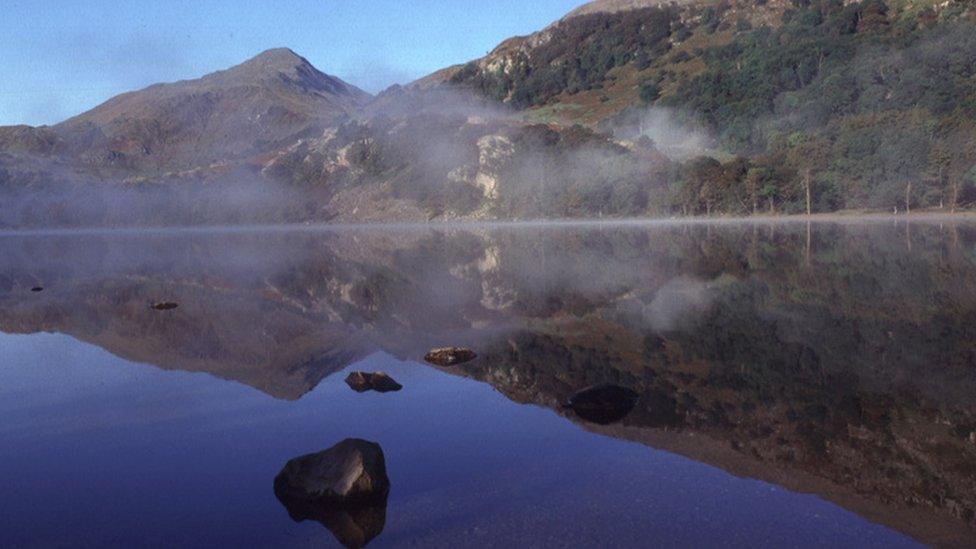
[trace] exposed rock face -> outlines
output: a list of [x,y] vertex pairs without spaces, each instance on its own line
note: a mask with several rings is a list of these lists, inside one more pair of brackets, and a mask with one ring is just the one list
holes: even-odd
[[618,422],[628,415],[635,408],[640,396],[632,390],[612,384],[600,384],[578,392],[570,398],[568,404],[579,417],[590,422],[605,425]]
[[447,348],[440,348],[431,350],[425,357],[427,362],[440,366],[452,366],[462,364],[473,360],[478,357],[471,349],[452,347]]
[[325,451],[300,457],[290,460],[274,480],[275,495],[283,502],[330,505],[365,504],[385,499],[390,485],[386,470],[384,453],[378,444],[358,439],[347,439]]
[[404,387],[387,374],[383,372],[372,373],[356,372],[351,372],[345,381],[354,391],[362,393],[372,391],[383,393],[399,391]]

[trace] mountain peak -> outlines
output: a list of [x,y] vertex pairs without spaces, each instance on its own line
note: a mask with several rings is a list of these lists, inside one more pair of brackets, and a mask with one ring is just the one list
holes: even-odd
[[223,71],[211,74],[201,79],[201,83],[212,84],[223,86],[246,85],[258,82],[296,85],[308,91],[330,94],[351,96],[359,100],[366,100],[367,94],[337,78],[321,72],[306,59],[288,48],[281,47],[267,50],[240,64]]
[[266,50],[237,66],[238,67],[248,66],[261,67],[271,69],[288,69],[306,65],[311,66],[307,59],[302,57],[289,48],[283,47]]

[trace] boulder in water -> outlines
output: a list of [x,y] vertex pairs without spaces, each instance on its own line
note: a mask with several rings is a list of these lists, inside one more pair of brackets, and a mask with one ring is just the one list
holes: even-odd
[[580,418],[593,423],[604,425],[614,423],[623,419],[633,410],[639,399],[639,395],[632,390],[614,384],[599,384],[575,393],[569,400],[567,404]]
[[283,501],[339,504],[354,503],[365,503],[385,497],[389,490],[389,482],[386,471],[384,454],[378,444],[358,439],[346,439],[325,451],[296,458],[289,461],[275,479],[274,484],[275,494]]
[[291,518],[297,522],[311,520],[319,522],[328,528],[342,545],[349,547],[363,547],[380,534],[385,525],[389,481],[386,474],[383,452],[378,444],[356,439],[348,439],[325,451],[290,460],[274,481],[275,495],[288,511]]
[[474,360],[477,356],[472,350],[465,348],[451,347],[439,348],[431,350],[424,358],[429,363],[444,367],[458,365]]
[[42,292],[44,289],[43,287],[39,286],[34,286],[36,287],[32,287],[30,291],[36,293]]
[[179,307],[179,306],[176,302],[155,302],[151,304],[151,308],[158,311],[168,311],[173,310]]
[[403,387],[391,377],[383,372],[371,373],[357,372],[349,373],[345,381],[354,391],[362,393],[369,391],[374,391],[382,393],[400,391]]

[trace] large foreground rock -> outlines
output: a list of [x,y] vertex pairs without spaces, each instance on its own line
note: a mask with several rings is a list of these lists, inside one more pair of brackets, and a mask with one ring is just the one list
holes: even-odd
[[275,492],[279,499],[300,500],[312,502],[338,504],[371,502],[385,497],[389,490],[389,482],[386,471],[384,454],[378,444],[358,439],[347,439],[325,451],[296,458],[289,461],[275,479],[274,484]]
[[325,451],[296,458],[288,462],[275,479],[274,484],[275,495],[288,511],[290,517],[297,522],[308,520],[317,521],[329,529],[340,543],[347,547],[363,547],[384,531],[389,484],[383,452],[378,444],[358,439],[347,439]]

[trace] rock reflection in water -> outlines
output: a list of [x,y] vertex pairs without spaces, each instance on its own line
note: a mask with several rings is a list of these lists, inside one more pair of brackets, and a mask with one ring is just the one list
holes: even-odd
[[601,425],[607,425],[621,421],[633,410],[639,399],[639,395],[631,389],[607,383],[594,386],[578,392],[571,397],[567,405],[583,420]]

